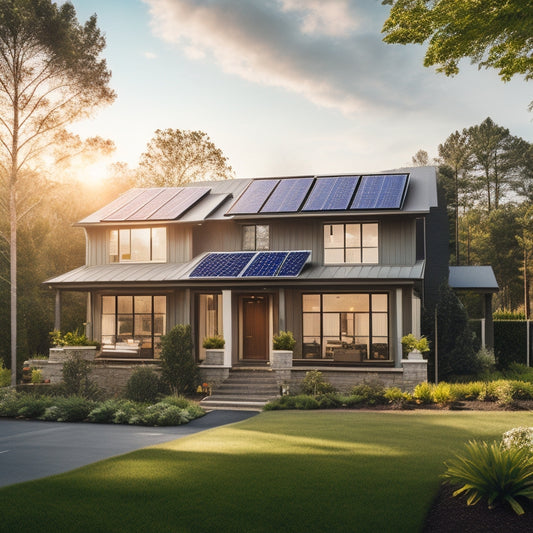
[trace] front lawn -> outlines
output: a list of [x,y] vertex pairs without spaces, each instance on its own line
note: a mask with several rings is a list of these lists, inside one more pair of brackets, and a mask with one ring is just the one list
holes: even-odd
[[419,532],[439,485],[444,463],[471,438],[499,439],[504,431],[516,426],[533,425],[533,415],[522,412],[312,412],[287,411],[263,413],[244,422],[215,429],[88,466],[62,475],[0,489],[0,531],[130,532],[134,531],[247,532],[317,531],[338,532]]

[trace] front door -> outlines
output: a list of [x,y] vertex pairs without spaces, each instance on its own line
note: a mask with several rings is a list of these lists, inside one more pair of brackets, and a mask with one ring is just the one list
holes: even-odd
[[268,359],[267,355],[268,345],[267,339],[268,337],[268,299],[264,296],[251,296],[242,298],[243,320],[243,359],[264,360]]

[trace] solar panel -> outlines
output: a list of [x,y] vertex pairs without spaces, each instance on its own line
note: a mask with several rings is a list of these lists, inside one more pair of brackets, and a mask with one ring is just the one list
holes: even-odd
[[148,189],[143,189],[141,193],[130,200],[120,208],[106,216],[102,221],[125,221],[144,206],[145,204],[150,202],[161,190],[157,188],[150,188]]
[[261,179],[252,181],[242,194],[232,206],[227,214],[255,214],[259,212],[261,208],[280,180],[278,179]]
[[229,252],[227,253],[210,253],[202,259],[189,275],[192,278],[207,278],[230,277],[238,277],[241,272],[256,253],[257,252]]
[[185,187],[178,195],[164,205],[149,217],[149,220],[173,220],[177,219],[194,205],[202,198],[208,194],[212,190],[208,187]]
[[246,268],[242,274],[243,277],[270,277],[275,276],[279,268],[288,255],[288,252],[259,252]]
[[385,175],[363,176],[350,209],[397,209],[401,207],[404,199],[408,178],[408,174],[392,174],[390,175]]
[[335,177],[317,178],[314,186],[302,210],[303,211],[324,211],[343,210],[347,209],[359,180],[359,176],[339,176]]
[[288,254],[288,256],[283,263],[277,274],[278,277],[295,277],[299,275],[304,266],[311,254],[311,251],[293,251]]
[[309,177],[307,178],[291,178],[281,180],[266,202],[261,210],[261,213],[272,212],[272,213],[291,212],[297,212],[301,206],[315,178]]
[[163,206],[174,199],[178,195],[183,191],[183,187],[174,187],[172,188],[160,188],[158,194],[144,206],[129,217],[128,220],[147,220],[157,211]]

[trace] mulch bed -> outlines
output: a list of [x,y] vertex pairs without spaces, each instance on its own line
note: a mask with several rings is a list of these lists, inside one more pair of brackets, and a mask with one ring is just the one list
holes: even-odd
[[453,487],[443,484],[429,512],[422,533],[524,533],[528,531],[533,531],[533,501],[524,499],[518,499],[525,512],[523,515],[517,515],[507,503],[490,510],[486,501],[481,501],[472,506],[467,506],[465,496],[452,497],[452,494],[457,487]]

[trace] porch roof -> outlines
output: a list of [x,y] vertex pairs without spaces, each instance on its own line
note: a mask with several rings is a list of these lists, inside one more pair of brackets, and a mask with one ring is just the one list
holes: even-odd
[[425,261],[420,261],[413,265],[375,265],[335,266],[307,265],[297,277],[287,279],[278,277],[248,278],[189,278],[190,271],[198,262],[198,257],[187,263],[135,263],[127,264],[121,263],[93,266],[83,266],[44,282],[49,288],[79,289],[102,288],[119,285],[132,287],[146,285],[171,286],[183,285],[192,286],[207,282],[212,286],[220,287],[229,283],[243,285],[270,283],[272,285],[282,285],[288,282],[292,284],[304,283],[316,280],[322,282],[351,282],[362,280],[388,282],[422,280],[424,275]]
[[480,292],[498,292],[499,288],[498,284],[491,266],[449,266],[449,284],[453,289],[460,290],[470,290]]

